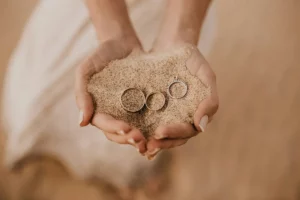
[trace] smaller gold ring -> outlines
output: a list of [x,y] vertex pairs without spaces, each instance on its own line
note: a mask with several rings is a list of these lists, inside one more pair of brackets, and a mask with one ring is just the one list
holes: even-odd
[[[162,109],[165,105],[166,104],[166,100],[165,95],[161,92],[153,92],[147,95],[145,104],[148,109],[153,111],[157,111]],[[150,107],[152,106],[148,105],[148,101],[149,97],[153,96],[154,95],[159,95],[163,97],[163,101],[161,105],[159,105],[159,107],[154,109]]]
[[[146,101],[145,96],[142,90],[135,88],[129,88],[125,90],[124,90],[121,95],[120,100],[122,108],[127,111],[130,112],[134,113],[140,111],[144,106]],[[141,102],[137,105],[133,105],[137,107],[130,107],[130,105],[124,105],[123,97],[124,97],[127,92],[132,91],[132,90],[137,92],[135,93],[139,95],[142,97],[142,102]],[[132,99],[135,100],[140,100],[138,99]]]

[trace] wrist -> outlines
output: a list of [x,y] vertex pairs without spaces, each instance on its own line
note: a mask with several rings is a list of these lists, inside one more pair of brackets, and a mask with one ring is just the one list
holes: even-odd
[[182,46],[186,46],[188,45],[193,46],[197,46],[199,37],[198,32],[196,33],[192,30],[187,30],[178,32],[173,36],[168,38],[166,36],[165,38],[163,37],[157,38],[153,46],[153,51],[161,51]]
[[116,38],[127,38],[133,40],[131,39],[137,38],[136,34],[133,28],[130,23],[121,23],[117,21],[109,21],[101,22],[97,21],[96,23],[94,20],[94,25],[96,32],[98,38],[101,42],[109,40],[112,40]]
[[118,40],[120,44],[121,44],[134,51],[135,50],[141,50],[142,48],[141,42],[140,41],[136,35],[134,34],[129,34],[129,35],[124,33],[124,34],[121,35],[114,39],[117,40]]
[[137,38],[132,24],[127,11],[127,7],[125,1],[123,0],[85,0],[89,11],[90,17],[95,28],[98,39],[102,42],[115,39],[116,38]]
[[154,45],[154,49],[161,49],[170,48],[175,45],[182,43],[185,43],[193,45],[197,45],[199,38],[201,26],[206,13],[206,11],[209,5],[210,0],[169,0],[166,9],[166,13],[164,17],[163,23],[158,37]]
[[141,48],[141,44],[134,30],[131,26],[130,24],[124,25],[123,25],[119,23],[114,22],[110,23],[99,23],[97,26],[97,23],[93,23],[96,29],[96,33],[98,38],[102,43],[108,41],[118,41],[120,45],[123,45],[129,48],[133,49],[137,48]]

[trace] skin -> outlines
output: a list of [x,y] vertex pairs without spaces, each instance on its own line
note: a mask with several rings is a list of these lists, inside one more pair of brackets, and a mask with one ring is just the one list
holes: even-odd
[[143,49],[130,20],[124,0],[86,0],[86,4],[88,8],[99,39],[102,45],[78,67],[76,74],[76,98],[78,107],[81,113],[80,117],[80,126],[85,126],[91,124],[101,129],[109,140],[122,144],[129,144],[134,146],[141,154],[145,155],[150,159],[154,158],[161,150],[171,148],[185,144],[191,138],[204,131],[206,123],[200,127],[200,122],[204,116],[208,116],[208,122],[211,121],[218,108],[218,97],[216,87],[216,77],[210,66],[197,48],[201,26],[207,9],[211,0],[169,0],[166,7],[164,19],[158,36],[153,46],[152,51],[168,51],[166,50],[189,45],[194,47],[192,54],[187,62],[187,66],[191,73],[196,75],[206,84],[212,87],[212,95],[201,102],[194,116],[194,126],[190,124],[174,124],[158,127],[153,137],[147,140],[137,128],[131,126],[126,122],[114,119],[113,117],[105,114],[97,114],[93,115],[94,108],[91,96],[87,91],[87,84],[90,77],[94,74],[102,70],[110,61],[123,58],[134,52],[142,53]]

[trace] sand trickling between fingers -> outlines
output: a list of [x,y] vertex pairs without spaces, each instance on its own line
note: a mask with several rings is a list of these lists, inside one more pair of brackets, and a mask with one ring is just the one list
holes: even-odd
[[[137,55],[131,55],[126,58],[110,62],[107,67],[100,72],[92,76],[88,85],[88,90],[92,95],[95,105],[95,112],[109,114],[117,119],[125,121],[141,130],[147,136],[151,135],[158,126],[174,123],[188,123],[193,124],[193,117],[196,110],[201,101],[207,97],[211,92],[210,87],[203,84],[199,78],[191,74],[185,65],[191,54],[192,50],[188,47],[185,47],[166,52]],[[188,90],[186,94],[183,98],[177,99],[171,98],[167,91],[169,86],[175,79],[176,77],[187,84]],[[169,93],[173,96],[182,96],[185,92],[184,84],[174,83],[170,89]],[[148,103],[137,112],[129,112],[124,109],[124,106],[129,109],[139,108],[144,102]],[[138,90],[143,91],[144,95],[143,97]],[[160,108],[158,111],[152,111]],[[136,88],[131,90],[130,88]],[[147,100],[144,100],[149,96]],[[127,91],[123,94],[126,89]],[[164,101],[164,106],[162,107]]]

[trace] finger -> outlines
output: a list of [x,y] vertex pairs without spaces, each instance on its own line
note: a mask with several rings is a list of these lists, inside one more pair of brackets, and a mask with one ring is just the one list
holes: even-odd
[[146,141],[145,139],[138,129],[133,129],[126,135],[118,135],[114,133],[112,133],[104,132],[104,133],[108,140],[121,144],[129,144],[133,146],[137,149],[138,152],[142,154],[146,152]]
[[188,60],[187,59],[186,65],[192,75],[197,75],[197,72],[200,70],[198,69],[204,68],[209,65],[202,54],[200,52],[197,47],[191,47],[192,49],[192,53]]
[[204,132],[206,128],[208,123],[212,120],[213,115],[217,112],[219,105],[218,98],[212,94],[211,96],[201,102],[196,111],[194,117],[194,122],[196,129],[200,132]]
[[[118,120],[114,119],[112,116],[105,114],[97,114],[93,117],[92,124],[101,130],[105,132],[111,133],[111,135],[109,139],[113,140],[115,142],[122,144],[130,144],[138,148],[140,152],[140,153],[144,153],[146,150],[146,139],[142,133],[137,128],[131,127],[125,122]],[[118,136],[122,136],[123,137],[118,137]]]
[[136,148],[139,150],[137,151],[143,155],[146,153],[147,149],[147,142],[145,141],[140,141],[142,142],[137,143]]
[[90,59],[85,60],[82,65],[77,69],[76,73],[75,84],[75,88],[76,102],[78,107],[80,111],[79,118],[79,125],[81,126],[85,126],[89,124],[91,119],[93,115],[94,110],[93,101],[91,95],[88,93],[87,88],[88,79],[91,75],[93,72],[90,65],[91,65]]
[[209,64],[204,57],[197,48],[193,48],[192,53],[192,54],[186,63],[187,68],[189,69],[190,73],[196,76],[206,85],[211,86],[215,86],[216,82],[216,78],[215,74],[211,68]]
[[139,152],[143,154],[144,153],[147,151],[147,146],[146,148],[147,141],[146,139],[140,130],[136,128],[133,128],[131,132],[128,134],[127,141],[128,142],[136,147],[139,151]]
[[130,132],[132,128],[125,122],[120,120],[117,120],[111,116],[106,114],[100,113],[96,113],[98,114],[95,114],[92,120],[92,125],[96,126],[96,127],[105,132],[118,134],[119,135],[125,135]]
[[207,98],[202,101],[198,107],[195,113],[194,118],[194,122],[196,129],[200,132],[204,132],[206,128],[208,123],[212,120],[213,115],[217,112],[219,105],[219,101],[217,93],[216,80],[216,76],[207,62],[202,62],[202,64],[201,64],[196,72],[196,76],[200,78],[203,83],[207,86],[210,87],[211,93],[211,95]]
[[157,149],[168,149],[183,145],[184,144],[189,140],[187,139],[171,139],[157,140],[153,138],[154,139],[150,139],[147,144],[147,153],[151,154],[155,149],[157,152]]
[[155,132],[154,134],[154,138],[158,140],[166,138],[171,139],[180,139],[189,138],[197,135],[197,131],[193,126],[193,125],[186,123],[178,123],[180,124],[175,124],[163,126],[158,127]]
[[187,66],[191,73],[196,75],[207,87],[209,87],[212,93],[209,97],[201,102],[194,116],[194,122],[195,126],[199,132],[204,132],[209,121],[211,121],[213,116],[216,112],[218,110],[219,102],[217,93],[216,80],[216,76],[209,65],[209,64],[201,54],[199,50],[195,49],[187,62]]
[[168,149],[183,145],[189,140],[187,139],[171,139],[157,140],[153,138],[154,139],[150,139],[147,144],[147,152],[146,154],[149,160],[153,159],[160,151],[164,149]]

